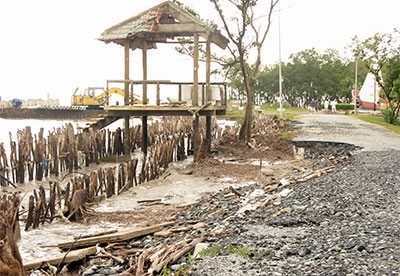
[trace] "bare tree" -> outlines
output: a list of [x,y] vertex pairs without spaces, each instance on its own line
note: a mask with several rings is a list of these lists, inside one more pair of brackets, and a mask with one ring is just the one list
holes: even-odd
[[[264,9],[259,3],[264,1],[250,0],[210,0],[213,4],[218,13],[220,19],[223,25],[223,28],[231,43],[228,47],[231,57],[230,67],[236,64],[240,65],[245,90],[247,97],[244,120],[239,133],[239,140],[249,140],[253,121],[253,110],[254,90],[257,78],[260,72],[262,53],[262,48],[270,29],[272,22],[272,16],[273,12],[280,0],[269,0],[269,6]],[[256,10],[266,10],[268,14],[258,17]],[[233,11],[234,16],[228,18],[224,11]],[[256,62],[252,63],[248,61],[253,54]]]

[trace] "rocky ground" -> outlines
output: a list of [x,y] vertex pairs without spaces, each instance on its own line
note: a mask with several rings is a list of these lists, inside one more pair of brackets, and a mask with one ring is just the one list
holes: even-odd
[[[227,227],[233,234],[214,241],[201,259],[194,261],[190,275],[396,275],[400,274],[400,239],[399,220],[400,208],[398,203],[400,199],[399,187],[400,181],[397,165],[400,151],[394,150],[400,144],[400,138],[378,127],[356,121],[351,118],[313,117],[300,120],[304,132],[298,136],[296,140],[329,140],[333,137],[363,145],[363,149],[349,148],[354,154],[349,162],[343,163],[332,172],[291,187],[289,195],[277,199],[255,212],[247,212],[240,216],[226,220]],[[249,192],[263,188],[256,185]],[[317,148],[322,149],[326,147],[322,143]],[[363,139],[359,136],[364,133]]]
[[[290,194],[284,198],[280,198],[256,212],[247,212],[242,216],[233,218],[226,221],[234,234],[214,242],[209,246],[220,248],[215,254],[210,254],[195,262],[192,271],[192,275],[397,275],[400,271],[399,210],[399,188],[400,178],[396,165],[399,152],[368,152],[355,155],[350,163],[336,171],[295,186]],[[230,254],[236,251],[242,251],[242,254]]]

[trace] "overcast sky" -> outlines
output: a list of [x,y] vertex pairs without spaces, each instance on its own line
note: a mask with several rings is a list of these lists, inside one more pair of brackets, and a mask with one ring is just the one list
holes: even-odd
[[[33,98],[46,98],[48,94],[53,98],[60,98],[62,104],[68,105],[72,94],[77,87],[81,90],[89,86],[106,86],[106,79],[123,79],[123,48],[116,45],[103,43],[97,39],[104,30],[120,22],[162,2],[161,0],[34,0],[0,1],[0,33],[1,37],[0,60],[0,95],[2,99],[9,100],[15,97],[24,99]],[[315,48],[321,53],[328,48],[343,51],[346,45],[351,44],[351,38],[356,35],[363,39],[371,36],[376,32],[390,32],[395,28],[400,28],[400,0],[281,0],[281,42],[282,58],[285,62],[289,55],[306,49]],[[171,46],[163,46],[161,50],[152,50],[148,52],[149,64],[148,79],[169,79],[173,81],[190,81],[192,76],[192,62],[190,58],[177,54]],[[274,19],[274,24],[264,48],[263,64],[273,64],[279,60],[278,15]],[[208,18],[214,14],[209,0],[180,0],[196,11],[203,17]],[[140,51],[131,52],[132,79],[141,79],[141,58]]]

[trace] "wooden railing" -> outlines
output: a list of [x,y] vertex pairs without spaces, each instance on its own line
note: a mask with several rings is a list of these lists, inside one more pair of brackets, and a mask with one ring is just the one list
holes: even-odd
[[[169,80],[107,80],[107,90],[115,84],[128,83],[129,85],[129,105],[134,104],[135,100],[139,93],[134,93],[138,89],[142,89],[141,97],[143,104],[149,104],[148,91],[148,86],[150,85],[155,86],[154,100],[156,105],[162,105],[164,102],[169,103],[173,102],[182,104],[193,105],[203,105],[209,102],[214,105],[226,105],[227,97],[227,88],[225,82],[211,82],[209,91],[207,91],[207,82],[199,82],[199,92],[197,101],[194,100],[195,98],[193,86],[193,82],[173,82]],[[161,86],[172,86],[176,89],[166,91],[162,91]],[[190,88],[190,92],[186,90]]]

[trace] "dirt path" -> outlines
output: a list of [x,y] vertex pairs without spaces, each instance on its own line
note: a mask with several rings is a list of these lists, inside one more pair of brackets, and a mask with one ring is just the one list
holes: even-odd
[[371,151],[396,150],[400,148],[400,135],[394,133],[381,126],[376,125],[345,115],[329,115],[325,114],[311,115],[307,114],[301,116],[294,124],[294,129],[296,130],[297,136],[294,140],[299,141],[325,141],[349,143],[363,148],[363,151]]

